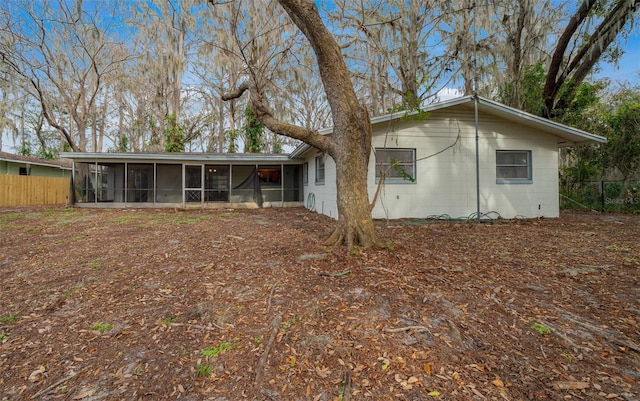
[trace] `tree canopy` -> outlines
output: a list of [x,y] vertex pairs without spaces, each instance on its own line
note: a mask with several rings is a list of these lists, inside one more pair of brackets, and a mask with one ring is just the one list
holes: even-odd
[[[65,146],[73,150],[94,151],[119,150],[125,137],[128,150],[165,150],[167,117],[173,115],[185,134],[185,150],[217,151],[244,150],[246,137],[237,135],[245,125],[247,98],[224,103],[220,98],[229,89],[251,76],[269,99],[273,113],[283,120],[312,130],[333,125],[318,66],[313,61],[313,51],[277,0],[208,1],[196,0],[163,0],[91,2],[60,0],[16,0],[0,4],[0,56],[0,140],[32,154],[54,154]],[[319,14],[338,44],[357,94],[373,117],[401,107],[416,107],[437,98],[443,88],[463,94],[477,93],[549,117],[560,117],[583,81],[603,62],[615,63],[623,52],[626,38],[634,31],[640,0],[558,2],[551,0],[457,0],[449,2],[368,0],[360,2],[317,2]],[[263,151],[289,147],[296,142],[266,130]]]

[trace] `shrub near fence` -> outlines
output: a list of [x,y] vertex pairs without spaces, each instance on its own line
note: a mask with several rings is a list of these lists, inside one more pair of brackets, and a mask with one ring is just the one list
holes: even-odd
[[560,191],[561,195],[560,204],[561,208],[566,209],[588,209],[611,212],[640,213],[640,181],[593,181],[569,184],[565,183],[561,186]]
[[37,176],[0,175],[0,207],[14,206],[37,205],[67,204],[69,200],[70,186],[70,180],[67,178],[61,178]]

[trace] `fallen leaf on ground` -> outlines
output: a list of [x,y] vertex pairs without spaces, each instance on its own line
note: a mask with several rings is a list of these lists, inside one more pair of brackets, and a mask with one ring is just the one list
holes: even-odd
[[580,381],[557,381],[553,383],[553,385],[554,389],[559,390],[574,390],[585,389],[589,388],[589,383]]

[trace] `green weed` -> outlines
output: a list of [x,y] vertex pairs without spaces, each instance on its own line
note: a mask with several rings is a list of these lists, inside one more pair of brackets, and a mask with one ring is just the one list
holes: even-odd
[[210,365],[206,364],[197,364],[195,370],[196,375],[199,377],[210,377],[212,373],[212,368]]
[[180,348],[182,349],[176,351],[176,354],[181,357],[183,358],[187,358],[189,355],[189,351],[184,348]]
[[607,250],[621,252],[629,252],[632,250],[628,247],[622,246],[620,246],[616,244],[612,244],[612,245],[605,246]]
[[112,219],[111,222],[118,224],[127,224],[135,222],[136,222],[141,219],[140,218],[134,214],[127,214],[125,215],[119,216]]
[[161,321],[163,324],[168,325],[175,322],[176,319],[173,317],[166,317],[161,320]]
[[107,323],[100,322],[93,324],[91,327],[91,329],[97,331],[101,333],[103,333],[111,329],[111,324]]
[[63,295],[65,296],[69,296],[73,295],[85,287],[81,284],[80,284],[78,285],[77,285],[71,289],[64,292]]
[[193,218],[178,218],[173,221],[177,224],[193,224],[197,222],[197,220]]
[[89,264],[90,269],[95,271],[99,271],[102,270],[102,260],[100,259],[94,259],[96,260],[92,260]]
[[577,361],[576,356],[575,358],[572,354],[566,353],[561,353],[563,354],[559,354],[565,359],[566,362],[571,363],[576,363]]
[[17,319],[15,315],[3,315],[1,316],[0,317],[0,323],[12,323],[16,321]]
[[212,347],[208,347],[204,349],[200,352],[201,356],[208,357],[216,357],[220,354],[225,351],[230,350],[234,347],[233,346],[230,342],[222,341],[218,346]]
[[550,328],[538,323],[533,323],[535,324],[532,324],[531,328],[536,331],[541,335],[544,335],[552,333],[551,332]]
[[21,212],[17,212],[15,213],[9,213],[1,215],[0,216],[0,222],[4,223],[8,223],[15,222],[16,220],[25,218],[26,214],[26,213]]
[[294,316],[282,324],[283,325],[283,329],[288,332],[289,331],[294,327],[297,322],[298,321],[296,317]]
[[0,333],[0,343],[3,343],[8,340],[8,336],[5,334],[1,332]]

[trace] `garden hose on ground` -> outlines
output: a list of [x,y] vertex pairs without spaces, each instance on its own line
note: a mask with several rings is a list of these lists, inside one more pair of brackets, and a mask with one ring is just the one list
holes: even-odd
[[[457,221],[469,221],[478,219],[478,214],[479,213],[475,212],[467,216],[456,217],[454,218],[447,214],[435,215],[430,215],[425,218],[428,220],[434,220]],[[491,211],[486,213],[480,213],[480,220],[493,220],[502,219],[502,217],[497,211]]]

